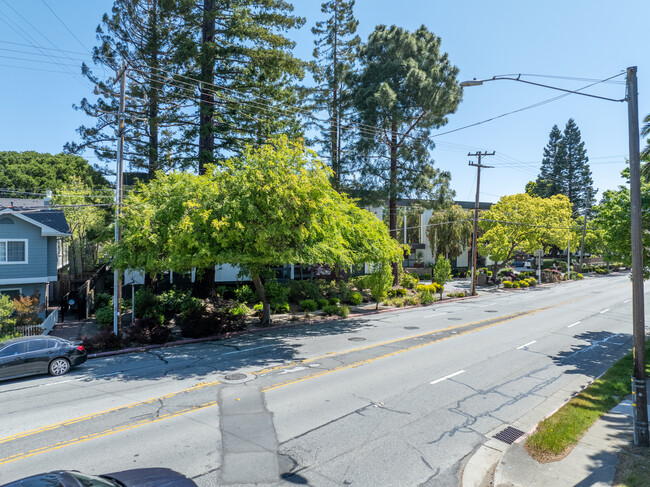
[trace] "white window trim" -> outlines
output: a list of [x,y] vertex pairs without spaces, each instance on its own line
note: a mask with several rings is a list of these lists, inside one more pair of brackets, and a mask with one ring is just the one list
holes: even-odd
[[[29,264],[28,243],[28,239],[0,239],[0,243],[15,242],[23,242],[25,247],[25,261],[0,261],[0,265]],[[8,255],[8,247],[7,249],[7,257]]]

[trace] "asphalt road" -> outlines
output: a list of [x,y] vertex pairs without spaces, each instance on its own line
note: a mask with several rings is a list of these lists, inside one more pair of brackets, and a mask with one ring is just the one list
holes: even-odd
[[367,317],[267,332],[228,340],[91,360],[60,379],[44,376],[0,383],[0,482],[6,482],[49,469],[75,469],[94,474],[140,467],[165,466],[186,474],[200,486],[262,484],[333,486],[458,486],[463,463],[479,445],[558,391],[565,391],[567,399],[631,349],[631,283],[627,275],[600,277],[530,290],[491,292],[477,298]]

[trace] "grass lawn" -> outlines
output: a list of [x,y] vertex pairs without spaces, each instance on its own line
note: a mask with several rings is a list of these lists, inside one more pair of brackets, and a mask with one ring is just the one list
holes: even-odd
[[[631,352],[613,365],[605,374],[574,397],[554,414],[540,423],[535,432],[527,438],[525,445],[527,450],[533,457],[542,462],[553,461],[564,457],[581,438],[594,422],[620,402],[623,398],[631,393],[631,377],[633,369],[633,360]],[[650,356],[650,340],[646,344],[646,356]],[[646,364],[646,369],[650,374],[650,367]],[[646,475],[646,479],[650,478],[650,470]],[[650,485],[650,483],[628,485]]]

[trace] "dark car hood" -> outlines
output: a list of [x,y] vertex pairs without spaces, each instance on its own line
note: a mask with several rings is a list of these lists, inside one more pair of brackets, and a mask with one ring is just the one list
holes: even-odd
[[183,475],[170,469],[164,468],[143,468],[141,469],[135,469],[112,473],[104,474],[103,476],[115,479],[122,483],[128,487],[197,487],[195,483]]

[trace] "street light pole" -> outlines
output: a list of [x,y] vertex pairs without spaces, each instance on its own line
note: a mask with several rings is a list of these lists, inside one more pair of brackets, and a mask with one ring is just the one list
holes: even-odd
[[460,83],[461,87],[478,86],[488,81],[505,80],[520,82],[573,94],[615,102],[628,102],[628,112],[630,176],[631,236],[633,307],[634,368],[632,379],[634,398],[634,440],[636,445],[645,446],[650,446],[650,437],[648,428],[647,389],[645,366],[645,337],[643,279],[643,260],[640,175],[639,129],[638,118],[638,100],[636,66],[627,68],[627,96],[622,99],[615,99],[523,80],[519,77],[500,76],[482,80],[471,80]]
[[634,413],[634,437],[636,445],[645,446],[650,446],[650,440],[648,426],[647,395],[647,385],[645,367],[644,289],[643,280],[643,258],[640,177],[639,131],[638,116],[638,100],[636,67],[628,67],[627,72],[627,92],[629,135],[630,173],[631,238],[633,303],[634,368],[632,377]]

